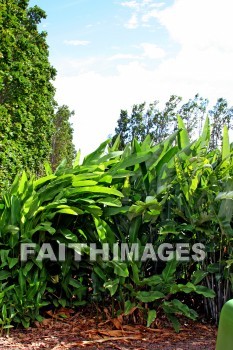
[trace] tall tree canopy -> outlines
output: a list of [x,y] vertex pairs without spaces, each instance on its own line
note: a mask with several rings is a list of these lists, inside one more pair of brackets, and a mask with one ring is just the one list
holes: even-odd
[[177,114],[179,114],[185,122],[187,130],[191,138],[200,135],[203,125],[203,121],[206,114],[209,114],[211,125],[212,126],[210,148],[213,149],[220,145],[223,125],[226,125],[230,130],[233,126],[233,107],[229,108],[226,100],[220,97],[212,108],[208,109],[209,101],[201,97],[197,94],[194,98],[185,103],[182,103],[182,98],[175,95],[172,95],[163,108],[159,108],[159,102],[156,101],[148,106],[147,108],[146,103],[136,104],[132,107],[130,115],[127,110],[121,110],[119,120],[118,118],[114,139],[120,134],[121,136],[121,148],[124,148],[127,143],[132,141],[135,136],[140,141],[145,139],[146,135],[149,135],[154,143],[158,143],[163,140],[177,128],[176,119]]
[[24,167],[37,174],[40,173],[41,167],[45,159],[49,159],[51,151],[51,140],[54,128],[53,123],[54,106],[55,106],[54,98],[55,90],[52,84],[52,80],[56,77],[56,72],[49,62],[48,56],[49,56],[48,46],[46,42],[46,32],[38,32],[38,25],[46,16],[45,12],[36,6],[32,8],[28,7],[29,0],[0,0],[0,166],[0,187],[3,181],[11,181],[13,176]]
[[63,159],[67,159],[67,165],[71,167],[75,154],[75,149],[74,145],[72,141],[73,135],[73,129],[70,123],[70,116],[75,114],[69,110],[68,106],[64,105],[59,107],[54,117],[54,121],[55,131],[52,138],[52,147],[51,164],[53,169],[55,169]]

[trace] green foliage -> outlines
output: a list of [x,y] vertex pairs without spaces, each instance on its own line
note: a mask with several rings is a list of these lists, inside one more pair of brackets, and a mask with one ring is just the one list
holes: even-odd
[[[10,191],[4,194],[0,209],[1,255],[0,276],[2,295],[0,309],[6,305],[9,315],[2,314],[4,328],[12,323],[21,323],[27,328],[32,320],[40,320],[39,310],[44,306],[52,303],[56,306],[79,305],[85,302],[85,296],[88,288],[83,283],[82,273],[77,276],[78,263],[72,260],[72,251],[68,248],[66,260],[55,264],[36,260],[33,256],[26,262],[19,260],[22,253],[20,249],[20,243],[37,243],[36,250],[38,254],[41,243],[50,243],[56,252],[57,243],[76,243],[81,236],[86,236],[81,227],[86,226],[87,232],[92,230],[95,238],[94,220],[98,220],[107,202],[116,206],[116,198],[123,196],[112,184],[111,176],[106,177],[105,167],[101,165],[77,166],[71,170],[61,165],[53,175],[46,165],[48,175],[37,180],[28,179],[25,171],[20,178],[16,177]],[[59,286],[52,283],[57,275],[60,275]]]
[[232,128],[232,124],[233,108],[229,108],[226,100],[222,98],[219,98],[216,103],[216,104],[211,111],[209,111],[212,122],[212,130],[210,144],[210,148],[213,149],[217,147],[221,144],[222,136],[222,130],[225,124],[229,130],[230,129]]
[[54,126],[55,130],[52,139],[52,145],[51,164],[54,171],[64,158],[67,160],[67,167],[71,166],[75,156],[75,148],[72,141],[73,135],[73,131],[72,127],[70,123],[70,118],[75,112],[70,112],[68,106],[62,105],[64,106],[59,107],[55,114],[54,119]]
[[193,140],[200,136],[202,131],[205,116],[208,112],[211,126],[211,137],[209,145],[210,150],[221,146],[223,125],[227,125],[228,130],[232,129],[232,119],[233,107],[229,108],[226,100],[222,98],[219,98],[214,106],[209,109],[208,108],[209,101],[196,94],[194,98],[183,104],[182,104],[182,98],[174,95],[172,95],[163,108],[159,107],[159,103],[158,100],[146,107],[146,103],[135,105],[132,108],[131,114],[129,114],[127,110],[121,110],[120,116],[117,122],[117,126],[115,129],[115,135],[113,139],[115,139],[117,135],[121,135],[121,141],[120,148],[122,149],[135,138],[141,142],[149,135],[154,144],[158,144],[167,138],[177,127],[176,118],[178,113],[182,119],[190,139]]
[[122,136],[121,137],[121,143],[120,148],[123,149],[127,143],[132,141],[135,137],[139,142],[142,142],[148,134],[154,142],[158,143],[164,140],[172,131],[174,127],[173,124],[176,112],[174,111],[182,98],[175,96],[171,96],[169,101],[166,104],[164,109],[160,110],[158,107],[158,101],[152,102],[146,110],[146,103],[139,104],[132,107],[131,115],[129,115],[127,110],[121,110],[120,116],[118,120],[114,138],[118,135]]
[[[112,306],[112,314],[121,314],[129,319],[133,315],[138,320],[143,320],[149,327],[163,313],[179,332],[179,320],[177,316],[181,314],[192,319],[197,318],[197,310],[201,303],[210,317],[217,319],[222,304],[232,295],[232,221],[233,207],[232,152],[228,139],[228,130],[224,128],[222,153],[218,149],[209,152],[209,122],[207,118],[200,138],[190,143],[182,118],[178,117],[179,130],[157,145],[153,145],[149,136],[141,143],[135,140],[119,152],[120,138],[112,145],[110,140],[103,142],[96,151],[86,156],[80,166],[78,154],[71,169],[63,161],[53,173],[49,165],[45,165],[46,176],[38,179],[28,179],[25,172],[20,178],[16,178],[9,192],[4,195],[0,207],[0,304],[2,328],[21,323],[26,327],[35,320],[41,320],[41,311],[45,305],[77,307],[93,301],[98,303],[105,302]],[[26,262],[20,261],[20,243],[36,243],[36,254],[43,243],[50,243],[54,249],[55,257],[59,254],[58,244],[66,245],[66,260],[53,262],[36,260],[34,255]],[[204,260],[177,261],[180,254],[175,248],[181,243],[189,243],[190,247],[196,243],[204,243],[206,256]],[[93,253],[90,243],[95,243],[98,249],[103,249],[106,243],[110,244],[109,259],[97,253],[97,260],[90,259]],[[172,246],[167,262],[159,260],[160,244],[169,242]],[[74,261],[74,252],[69,243],[88,244],[82,248],[73,248],[77,254],[83,253],[81,261]],[[116,243],[127,243],[129,248],[125,253],[127,259],[123,260],[121,251],[115,248]],[[134,252],[135,242],[139,245],[139,259],[135,258]]]
[[38,31],[37,25],[46,17],[45,12],[38,7],[28,8],[28,0],[21,1],[9,0],[11,1],[0,1],[0,122],[0,161],[1,165],[0,176],[1,181],[0,188],[7,186],[11,183],[15,175],[24,169],[33,173],[38,174],[42,171],[42,165],[44,160],[49,158],[51,150],[51,139],[53,131],[53,125],[52,121],[54,106],[54,96],[55,90],[51,82],[55,78],[56,72],[54,68],[50,65],[48,58],[49,53],[46,41],[46,33]]

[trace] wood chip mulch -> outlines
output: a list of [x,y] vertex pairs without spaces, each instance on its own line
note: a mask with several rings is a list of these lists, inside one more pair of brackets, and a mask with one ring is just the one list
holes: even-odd
[[3,335],[0,339],[0,349],[23,350],[27,349],[34,350],[40,349],[59,350],[71,349],[69,350],[86,349],[90,350],[97,349],[114,349],[121,350],[130,349],[145,350],[164,349],[169,350],[173,349],[180,350],[189,350],[204,349],[215,350],[217,331],[216,327],[198,322],[186,321],[182,322],[181,332],[177,333],[168,325],[164,324],[156,328],[147,328],[140,325],[124,325],[121,318],[109,319],[106,321],[98,322],[96,317],[91,314],[80,312],[73,315],[72,310],[64,309],[60,313],[52,314],[51,311],[41,324],[36,323],[35,326],[28,329],[14,329],[10,331],[9,337]]

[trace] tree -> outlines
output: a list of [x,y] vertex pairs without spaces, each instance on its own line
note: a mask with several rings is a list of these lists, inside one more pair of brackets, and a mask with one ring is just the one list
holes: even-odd
[[186,124],[186,127],[188,132],[191,137],[195,137],[200,136],[202,129],[209,101],[199,96],[199,94],[196,94],[194,98],[189,100],[187,103],[183,104],[179,110],[178,109],[178,113],[182,118]]
[[116,135],[121,134],[121,148],[122,148],[135,137],[139,140],[143,139],[145,135],[145,130],[144,115],[145,103],[143,103],[138,105],[134,105],[132,109],[131,115],[129,118],[128,111],[126,110],[121,110],[117,128],[115,130]]
[[54,106],[55,106],[54,96],[55,92],[52,82],[56,75],[55,69],[50,65],[48,57],[49,55],[48,46],[46,42],[46,32],[38,32],[38,25],[46,15],[44,11],[36,6],[32,8],[28,7],[29,0],[0,0],[0,162],[1,166],[0,171],[0,186],[10,182],[16,173],[25,168],[38,175],[41,171],[44,160],[49,159],[51,151],[51,140],[54,128],[53,123]]
[[51,163],[53,170],[56,168],[63,159],[67,159],[67,165],[70,166],[72,165],[72,162],[75,156],[75,149],[74,145],[72,141],[73,135],[73,129],[70,123],[70,117],[75,113],[70,111],[66,105],[62,105],[64,106],[59,107],[54,117],[54,121],[55,131],[52,138],[52,146]]
[[115,134],[114,138],[120,134],[121,136],[121,148],[124,148],[127,143],[132,141],[134,137],[140,141],[144,140],[147,135],[150,135],[152,140],[156,143],[158,143],[168,136],[171,131],[172,126],[172,122],[175,114],[174,111],[180,101],[180,97],[173,95],[166,104],[164,110],[159,110],[158,105],[159,101],[155,101],[146,108],[146,102],[137,105],[135,104],[132,109],[130,117],[127,110],[121,110],[120,117],[117,122],[117,126],[115,129]]
[[133,106],[130,117],[127,110],[121,110],[120,117],[117,122],[117,126],[115,129],[115,134],[114,138],[120,134],[121,136],[121,148],[124,148],[127,143],[131,141],[135,136],[140,142],[149,134],[154,143],[159,143],[169,135],[174,127],[174,119],[177,112],[177,107],[182,98],[172,95],[165,105],[164,109],[160,110],[158,106],[159,101],[155,101],[146,108],[146,103],[138,104]]
[[152,142],[156,144],[162,141],[175,130],[177,130],[177,113],[181,116],[185,123],[186,127],[191,139],[193,139],[200,135],[202,130],[204,120],[207,113],[208,112],[212,129],[211,136],[210,149],[219,147],[221,144],[223,124],[227,126],[229,130],[233,128],[233,107],[229,108],[226,100],[222,98],[218,99],[216,105],[207,111],[209,102],[208,99],[199,96],[197,93],[194,98],[188,100],[188,102],[182,104],[182,98],[172,94],[170,98],[165,104],[165,108],[159,110],[158,103],[160,102],[156,101],[147,108],[145,103],[134,105],[130,115],[129,115],[127,110],[122,110],[115,129],[115,135],[113,141],[119,133],[121,136],[121,148],[122,148],[135,137],[140,141],[144,140],[147,135],[150,135]]
[[209,111],[210,116],[211,120],[212,128],[210,144],[210,148],[213,149],[217,148],[221,144],[222,138],[222,130],[224,125],[226,125],[230,131],[231,128],[232,130],[233,122],[233,107],[229,108],[226,99],[222,98],[219,98],[216,103],[212,110]]

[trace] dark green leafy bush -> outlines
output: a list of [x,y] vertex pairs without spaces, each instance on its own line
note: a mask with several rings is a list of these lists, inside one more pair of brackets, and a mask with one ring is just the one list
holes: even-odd
[[[201,136],[197,141],[190,143],[182,120],[178,117],[179,130],[162,143],[152,146],[149,136],[140,144],[135,140],[122,151],[118,151],[119,139],[110,147],[110,140],[103,143],[79,165],[78,156],[72,168],[67,168],[64,161],[53,174],[48,164],[45,166],[47,175],[37,180],[27,178],[25,173],[16,178],[9,192],[5,194],[0,204],[0,304],[2,329],[10,327],[15,324],[22,324],[26,327],[35,320],[41,320],[41,311],[50,305],[76,307],[92,302],[97,303],[109,302],[112,307],[112,314],[139,317],[144,317],[149,327],[160,313],[165,313],[177,331],[179,327],[177,315],[182,314],[193,319],[197,318],[196,305],[191,306],[188,296],[197,296],[211,317],[217,319],[219,309],[224,301],[232,295],[232,250],[231,246],[232,232],[232,152],[229,145],[227,129],[224,129],[222,153],[218,150],[208,152],[209,137],[210,136],[208,118]],[[191,245],[198,242],[206,246],[206,257],[204,261],[178,261],[173,254],[168,262],[129,258],[125,261],[111,259],[106,261],[100,253],[95,262],[90,259],[91,250],[89,246],[83,249],[81,261],[74,261],[74,250],[67,245],[71,243],[96,243],[97,248],[102,249],[105,242],[110,245],[110,257],[114,257],[114,244],[127,243],[131,248],[136,242],[139,246],[139,258],[142,257],[145,247],[150,243],[157,254],[161,242],[175,245],[183,242]],[[60,244],[66,245],[66,260],[53,262],[46,260],[38,261],[33,255],[24,263],[20,258],[20,243],[36,243],[36,254],[43,243],[50,243],[57,258]]]

